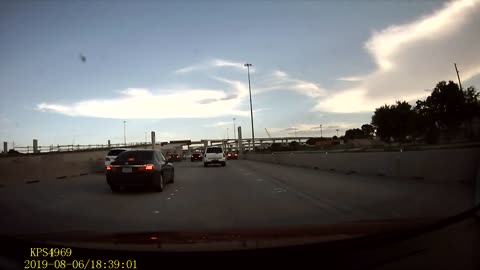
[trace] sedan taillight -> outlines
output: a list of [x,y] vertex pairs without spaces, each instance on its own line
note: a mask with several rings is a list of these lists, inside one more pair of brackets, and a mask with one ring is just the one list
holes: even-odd
[[150,164],[146,164],[145,166],[145,170],[153,170],[154,169],[154,165]]
[[112,169],[112,168],[109,164],[106,168],[107,171],[111,171]]

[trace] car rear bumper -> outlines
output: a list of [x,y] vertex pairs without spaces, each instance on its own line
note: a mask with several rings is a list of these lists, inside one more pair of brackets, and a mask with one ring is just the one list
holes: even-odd
[[131,173],[133,174],[107,174],[106,179],[107,177],[107,182],[109,185],[126,186],[147,186],[152,184],[154,179],[154,174],[135,174]]
[[220,159],[218,160],[204,160],[204,163],[213,164],[220,164],[226,162],[226,159]]

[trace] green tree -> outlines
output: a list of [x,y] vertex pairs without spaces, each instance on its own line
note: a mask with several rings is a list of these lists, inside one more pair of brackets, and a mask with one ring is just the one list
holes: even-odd
[[470,137],[471,131],[471,127],[470,123],[472,119],[480,114],[480,109],[479,94],[474,87],[470,87],[463,91],[459,88],[457,84],[452,81],[447,82],[441,81],[436,85],[431,94],[423,101],[418,100],[416,105],[415,110],[419,116],[418,120],[419,129],[425,133],[428,140],[435,140],[442,131],[448,136],[446,137],[450,139],[454,130],[462,123],[466,123],[469,131],[466,137]]
[[357,128],[353,129],[350,129],[345,132],[345,136],[343,137],[347,140],[358,139],[366,138],[366,136],[362,130]]
[[385,105],[376,109],[372,118],[372,125],[376,128],[377,134],[384,142],[390,142],[392,137],[395,141],[404,142],[408,135],[414,136],[417,123],[417,115],[410,104],[405,101],[398,101],[393,105]]
[[365,124],[361,126],[361,129],[365,137],[372,138],[374,134],[375,130],[373,126],[369,124]]

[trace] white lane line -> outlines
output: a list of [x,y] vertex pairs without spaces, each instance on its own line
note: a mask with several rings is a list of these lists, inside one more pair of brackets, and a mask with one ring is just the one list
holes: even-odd
[[286,190],[281,188],[277,188],[279,187],[275,188],[274,187],[273,192],[278,193],[286,192]]
[[255,180],[260,182],[265,180],[261,178],[257,178],[259,179],[257,179]]
[[169,194],[172,196],[174,196],[174,193]]
[[167,200],[170,200],[172,198],[168,197],[167,196]]
[[245,176],[247,176],[251,175],[251,173],[244,173]]
[[154,211],[155,214],[159,214],[159,211]]

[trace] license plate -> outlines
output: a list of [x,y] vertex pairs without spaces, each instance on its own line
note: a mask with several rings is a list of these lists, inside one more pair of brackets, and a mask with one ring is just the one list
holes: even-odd
[[213,162],[218,162],[218,160],[216,159],[214,159]]
[[125,173],[132,173],[132,168],[130,167],[124,167],[126,168],[122,168],[122,172]]

